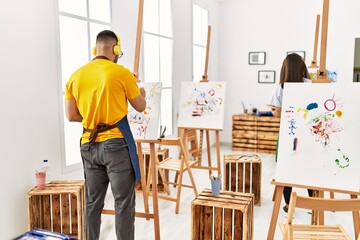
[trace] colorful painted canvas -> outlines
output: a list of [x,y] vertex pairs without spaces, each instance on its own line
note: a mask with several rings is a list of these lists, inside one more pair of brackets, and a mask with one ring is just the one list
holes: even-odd
[[159,136],[159,117],[160,113],[161,93],[162,85],[160,82],[152,83],[142,82],[138,83],[139,87],[144,87],[146,94],[146,109],[142,112],[137,112],[129,103],[128,114],[128,119],[130,126],[132,132],[135,139],[157,139]]
[[356,83],[344,84],[330,84],[292,83],[284,85],[284,92],[281,117],[276,175],[276,181],[311,186],[353,191],[360,191],[360,159],[359,144],[360,126],[359,122],[360,116],[360,84]]
[[213,129],[222,130],[223,125],[225,98],[225,82],[182,82],[180,101],[179,112],[178,127],[183,127],[203,129]]

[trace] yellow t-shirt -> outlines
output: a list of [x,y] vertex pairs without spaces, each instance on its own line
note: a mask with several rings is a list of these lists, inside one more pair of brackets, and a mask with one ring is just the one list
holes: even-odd
[[[106,123],[112,125],[116,123],[126,115],[128,111],[128,104],[127,99],[132,99],[140,95],[139,89],[136,83],[136,79],[128,69],[120,65],[114,63],[108,60],[100,59],[96,59],[80,68],[73,73],[66,85],[65,92],[65,100],[75,99],[80,113],[83,118],[82,123],[84,128],[89,129],[93,129],[98,123]],[[123,138],[122,134],[117,127],[112,129],[98,134],[96,142],[100,142],[114,138]],[[82,136],[82,144],[89,142],[90,132],[85,132]]]

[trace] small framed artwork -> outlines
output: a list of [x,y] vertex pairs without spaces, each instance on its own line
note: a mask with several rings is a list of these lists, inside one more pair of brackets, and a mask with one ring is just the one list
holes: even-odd
[[258,71],[258,83],[275,83],[275,71],[261,70],[263,71]]
[[292,54],[297,54],[302,57],[305,62],[305,51],[289,51],[288,50],[287,55]]
[[266,53],[264,52],[249,52],[249,57],[248,62],[249,60],[249,65],[264,65],[266,61]]

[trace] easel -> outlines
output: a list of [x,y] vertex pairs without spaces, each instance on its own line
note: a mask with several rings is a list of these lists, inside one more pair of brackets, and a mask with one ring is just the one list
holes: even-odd
[[318,42],[319,29],[320,21],[320,16],[319,13],[316,17],[316,21],[315,36],[314,43],[313,58],[309,67],[310,68],[317,68],[319,67],[317,61]]
[[[198,164],[197,166],[193,166],[193,168],[202,169],[208,169],[209,171],[209,175],[212,174],[212,170],[216,170],[218,174],[218,177],[221,173],[220,164],[220,146],[219,133],[220,129],[190,128],[179,128],[184,131],[183,132],[183,140],[185,144],[189,141],[188,139],[189,133],[193,134],[194,131],[196,135],[196,130],[200,130],[199,144],[198,151]],[[209,54],[210,44],[211,30],[211,26],[209,25],[208,27],[207,38],[206,55],[205,60],[204,73],[200,82],[208,82],[208,72]],[[217,166],[218,167],[212,167],[211,164],[211,152],[210,139],[210,135],[209,131],[215,131],[216,144]],[[204,136],[204,132],[205,130],[206,138],[208,162],[208,166],[202,166],[202,149]]]
[[[155,171],[156,173],[155,160],[156,162],[155,144],[158,143],[158,140],[136,140],[137,147],[138,151],[139,164],[141,177],[141,185],[143,193],[144,206],[145,212],[136,212],[134,217],[146,218],[147,220],[152,219],[154,220],[154,228],[155,240],[160,240],[160,232],[159,217],[158,204],[157,187],[156,180],[157,182]],[[144,0],[139,0],[138,18],[137,29],[137,35],[135,48],[134,71],[134,75],[138,78],[140,51],[141,38],[143,17],[143,12]],[[144,160],[143,159],[142,147],[142,143],[149,144],[150,154],[149,165],[149,172],[148,177],[151,175],[153,184],[153,195],[152,193],[153,201],[153,213],[149,213],[149,204],[148,202],[150,183],[146,183],[145,174],[145,170],[143,164]],[[103,209],[102,214],[106,214],[115,215],[115,210]]]
[[[318,71],[317,69],[317,79],[311,81],[314,83],[328,83],[330,82],[327,75],[326,64],[327,44],[328,23],[329,11],[329,1],[331,0],[324,0],[323,3],[322,27],[321,43],[320,54],[320,66]],[[314,56],[316,56],[315,51],[315,47],[317,52],[317,43],[315,42],[314,46]],[[317,36],[316,38],[315,36],[315,41],[316,41]],[[317,28],[318,30],[318,25]]]
[[[272,180],[271,184],[275,185],[274,196],[273,198],[274,204],[273,210],[268,233],[267,240],[273,240],[277,223],[278,216],[282,197],[283,190],[285,186],[289,187],[293,187],[307,189],[311,189],[319,192],[319,197],[324,197],[324,191],[334,192],[348,194],[350,195],[350,198],[358,198],[360,192],[356,192],[341,190],[332,189],[301,185],[277,182],[274,180]],[[353,212],[353,219],[355,235],[357,237],[360,231],[360,217],[357,212]],[[316,223],[320,225],[324,224],[324,212],[319,212],[318,219],[316,219]]]
[[[350,194],[350,198],[358,198],[360,192],[356,192],[334,189],[325,188],[309,186],[294,184],[278,182],[274,180],[270,183],[275,185],[274,195],[273,197],[274,205],[272,215],[268,232],[267,240],[273,240],[277,223],[278,216],[282,197],[283,190],[285,186],[289,187],[293,187],[307,189],[311,189],[319,192],[318,197],[324,198],[324,191],[330,192],[330,197],[333,198],[334,192],[341,193]],[[323,10],[322,33],[321,46],[320,63],[320,67],[317,73],[317,79],[312,81],[314,83],[328,83],[330,82],[327,77],[326,68],[326,57],[327,35],[328,24],[329,6],[329,0],[324,0]],[[358,213],[353,212],[353,220],[354,224],[355,236],[357,237],[360,231],[360,217]],[[321,225],[324,224],[324,212],[319,212],[316,217],[313,221],[313,223]],[[312,64],[316,65],[316,54],[315,50],[317,49],[317,37],[315,37],[314,52],[314,56]],[[316,28],[316,33],[318,30],[318,25]]]
[[[183,135],[182,137],[185,144],[188,142],[188,132],[194,130],[200,130],[201,133],[206,132],[207,143],[207,147],[208,165],[206,166],[201,165],[196,165],[192,166],[192,168],[197,169],[205,169],[209,170],[209,175],[212,174],[212,170],[216,170],[218,174],[218,176],[221,175],[220,154],[220,139],[219,135],[220,129],[213,129],[187,128],[179,128],[183,130]],[[215,140],[216,148],[217,166],[212,166],[211,163],[211,152],[210,139],[210,135],[209,131],[215,131]],[[199,149],[202,149],[202,142],[201,140]]]

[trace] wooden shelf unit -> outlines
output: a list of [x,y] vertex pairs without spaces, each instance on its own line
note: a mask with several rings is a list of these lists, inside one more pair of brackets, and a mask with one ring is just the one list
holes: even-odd
[[259,117],[256,115],[252,115],[243,114],[239,115],[233,115],[232,136],[232,149],[236,151],[243,151],[256,152],[276,154],[276,150],[278,137],[280,124],[280,118],[274,117],[263,116]]

